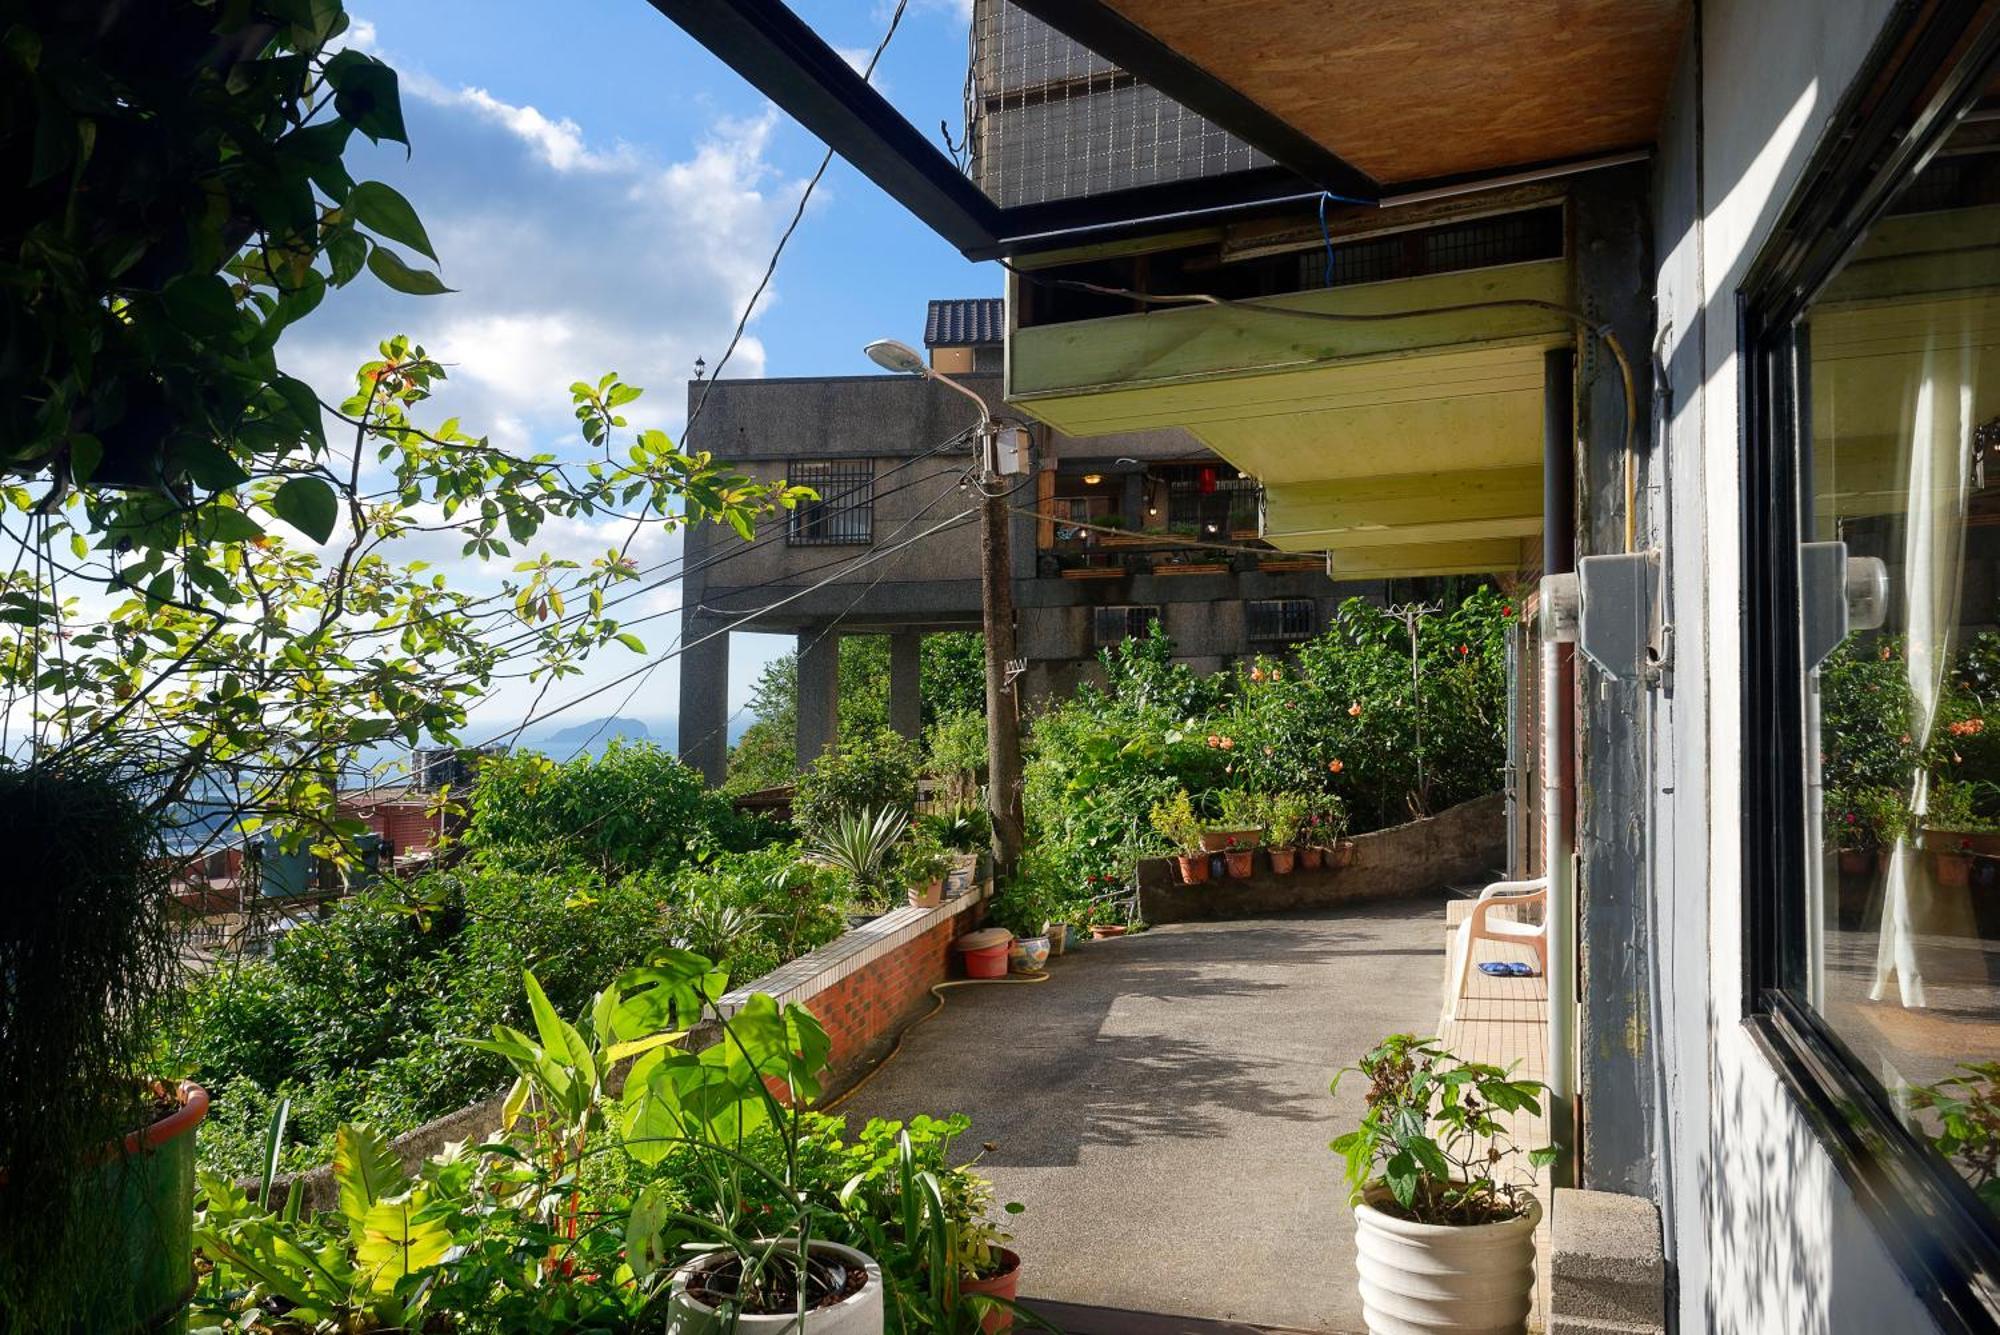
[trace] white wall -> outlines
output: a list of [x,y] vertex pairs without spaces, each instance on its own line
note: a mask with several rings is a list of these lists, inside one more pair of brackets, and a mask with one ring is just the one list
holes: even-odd
[[1654,883],[1664,1161],[1660,1173],[1663,1222],[1677,1264],[1679,1329],[1691,1332],[1923,1332],[1935,1328],[1742,1025],[1741,783],[1739,498],[1740,450],[1735,294],[1830,116],[1891,8],[1890,0],[1705,0],[1699,9],[1661,141],[1658,200],[1659,312],[1673,392],[1667,449],[1649,468],[1656,528],[1670,523],[1670,594],[1677,641],[1672,689],[1655,693]]

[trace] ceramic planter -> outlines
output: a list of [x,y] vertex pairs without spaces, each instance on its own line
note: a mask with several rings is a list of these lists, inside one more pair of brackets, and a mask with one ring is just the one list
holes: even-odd
[[1291,847],[1279,848],[1274,847],[1267,850],[1273,875],[1287,875],[1293,872],[1297,854],[1297,850]]
[[1225,852],[1233,845],[1240,848],[1254,848],[1260,840],[1260,831],[1254,828],[1248,829],[1217,829],[1204,831],[1202,835],[1202,848],[1211,853]]
[[1255,848],[1229,850],[1225,855],[1228,874],[1232,879],[1247,879],[1254,873]]
[[946,877],[943,894],[945,899],[955,899],[969,891],[973,883],[977,867],[977,858],[969,855],[962,858]]
[[1337,869],[1344,868],[1352,864],[1356,854],[1356,846],[1352,840],[1342,839],[1326,850],[1326,866]]
[[1009,965],[1011,972],[1022,974],[1036,973],[1042,971],[1048,960],[1051,948],[1050,938],[1046,935],[1016,938],[1009,949]]
[[1305,870],[1318,870],[1322,865],[1324,858],[1324,850],[1318,847],[1308,845],[1298,849],[1298,865]]
[[1355,1207],[1358,1286],[1369,1331],[1413,1335],[1513,1335],[1525,1329],[1534,1285],[1534,1230],[1542,1215],[1538,1200],[1524,1193],[1525,1213],[1512,1220],[1482,1225],[1454,1226],[1417,1223],[1380,1211],[1370,1204],[1387,1198],[1379,1187]]
[[795,1314],[759,1315],[755,1314],[727,1315],[686,1292],[689,1279],[701,1268],[720,1264],[729,1253],[712,1254],[683,1267],[673,1278],[666,1325],[667,1335],[881,1335],[884,1329],[883,1279],[877,1262],[857,1250],[829,1242],[813,1242],[810,1250],[815,1257],[834,1258],[865,1269],[866,1281],[862,1288],[834,1305],[806,1313],[802,1324]]
[[938,907],[943,901],[944,882],[941,878],[923,885],[910,887],[907,892],[908,906],[927,909]]
[[[989,1278],[965,1280],[960,1284],[961,1294],[986,1295],[1011,1301],[1017,1298],[1021,1264],[1019,1255],[1009,1248],[996,1248],[1004,1263],[1004,1268],[1000,1273]],[[982,1335],[1003,1335],[1014,1328],[1014,1313],[1003,1309],[991,1310],[982,1318],[981,1327]]]
[[1175,859],[1183,882],[1190,885],[1205,883],[1209,878],[1209,857],[1205,854],[1191,856],[1181,855]]

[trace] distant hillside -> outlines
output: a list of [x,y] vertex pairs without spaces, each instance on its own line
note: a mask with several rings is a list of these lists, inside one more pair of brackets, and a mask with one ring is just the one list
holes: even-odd
[[632,741],[653,739],[653,734],[642,720],[618,717],[593,719],[567,726],[536,738],[538,743],[545,746],[578,745],[594,741],[600,743],[616,738]]

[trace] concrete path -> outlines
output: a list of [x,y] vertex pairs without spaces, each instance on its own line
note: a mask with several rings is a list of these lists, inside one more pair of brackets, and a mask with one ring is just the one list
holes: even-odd
[[901,1054],[839,1109],[857,1126],[868,1117],[963,1111],[974,1119],[966,1153],[989,1145],[980,1166],[997,1184],[999,1199],[1027,1206],[1010,1224],[1024,1261],[1022,1296],[1320,1331],[1361,1331],[1345,1188],[1326,1142],[1359,1118],[1363,1086],[1350,1079],[1333,1099],[1326,1088],[1333,1071],[1392,1031],[1429,1032],[1437,1020],[1442,972],[1443,898],[1425,897],[1340,911],[1251,921],[1172,925],[1120,940],[1093,942],[1052,963],[1047,983],[952,989],[943,1012],[911,1032]]

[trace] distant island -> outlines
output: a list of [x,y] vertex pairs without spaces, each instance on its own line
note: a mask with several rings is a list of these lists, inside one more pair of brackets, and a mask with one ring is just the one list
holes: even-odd
[[651,740],[653,735],[646,724],[641,720],[619,717],[587,720],[561,729],[535,740],[545,746],[580,745],[593,741],[604,742],[616,737],[631,740]]

